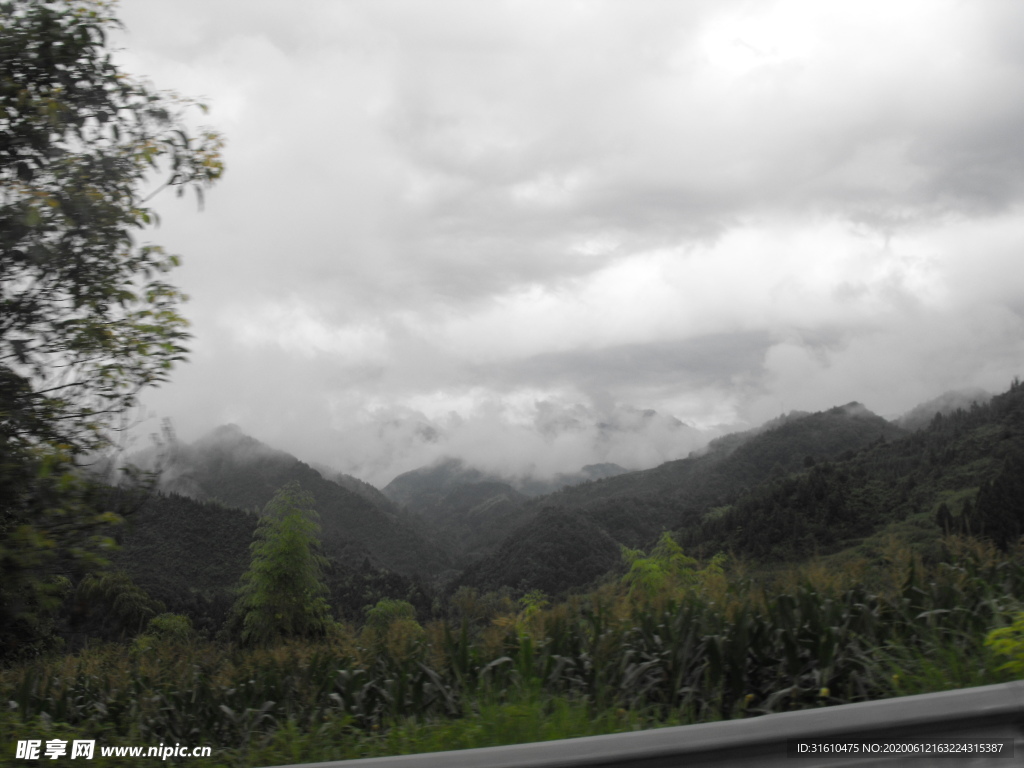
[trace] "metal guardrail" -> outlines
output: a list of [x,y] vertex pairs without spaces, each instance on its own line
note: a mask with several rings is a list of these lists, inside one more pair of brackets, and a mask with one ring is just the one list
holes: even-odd
[[[768,715],[753,718],[590,737],[477,749],[307,764],[302,768],[613,768],[703,768],[733,766],[744,768],[810,768],[835,765],[850,768],[881,766],[1001,768],[1024,765],[1024,680],[1011,683]],[[870,744],[911,744],[962,743],[1003,742],[1000,754],[925,754],[902,756],[871,751]],[[856,753],[838,757],[790,754],[797,741],[823,741],[856,745]]]

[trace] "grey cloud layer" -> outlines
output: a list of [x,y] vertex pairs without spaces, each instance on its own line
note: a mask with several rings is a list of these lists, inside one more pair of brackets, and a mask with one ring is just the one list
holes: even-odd
[[[124,66],[185,93],[207,96],[229,139],[229,173],[201,216],[169,199],[159,203],[166,224],[154,237],[186,256],[179,280],[191,295],[196,338],[194,361],[148,401],[189,435],[229,419],[310,458],[382,478],[397,468],[445,451],[502,461],[501,448],[482,448],[489,433],[515,463],[531,451],[565,471],[620,450],[606,441],[545,437],[536,420],[547,402],[595,413],[648,408],[700,425],[756,422],[787,408],[811,409],[856,399],[889,415],[954,386],[1004,387],[1022,361],[1024,136],[1024,10],[1008,2],[781,2],[650,3],[306,2],[302,4],[127,0]],[[650,461],[691,445],[649,436],[650,452],[633,439],[646,428],[613,438]],[[430,444],[418,439],[417,424],[432,424],[442,437]]]

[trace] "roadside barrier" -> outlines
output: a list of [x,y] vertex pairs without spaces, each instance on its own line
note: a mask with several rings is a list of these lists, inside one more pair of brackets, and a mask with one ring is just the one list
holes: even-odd
[[744,719],[564,740],[467,750],[307,764],[303,768],[702,768],[734,766],[741,768],[813,768],[817,766],[897,766],[955,768],[1007,768],[1024,765],[1024,680],[1011,683],[769,715]]

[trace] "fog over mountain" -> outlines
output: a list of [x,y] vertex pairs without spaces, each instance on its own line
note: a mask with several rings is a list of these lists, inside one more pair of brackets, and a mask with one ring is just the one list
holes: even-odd
[[[505,478],[550,479],[560,473],[575,473],[588,464],[613,463],[628,469],[647,468],[671,459],[684,457],[718,434],[720,430],[697,430],[668,415],[622,407],[602,413],[581,405],[558,406],[549,402],[536,402],[532,420],[527,421],[520,412],[513,414],[495,405],[491,409],[465,417],[455,413],[430,420],[420,413],[395,414],[392,418],[352,425],[325,458],[343,471],[382,486],[401,473],[449,458],[461,459],[474,468]],[[349,454],[341,452],[350,445]]]
[[905,428],[915,430],[920,429],[928,425],[938,412],[945,415],[958,409],[969,409],[975,405],[983,405],[991,400],[992,394],[978,388],[964,390],[950,391],[917,406],[901,416],[898,420],[899,425]]
[[184,259],[170,279],[193,298],[183,310],[192,322],[191,360],[174,371],[171,384],[145,394],[149,429],[168,416],[185,441],[231,421],[259,440],[381,486],[402,473],[447,456],[516,472],[569,472],[602,461],[636,469],[686,455],[722,429],[750,427],[793,410],[812,412],[855,400],[890,418],[951,389],[1003,390],[1024,361],[1024,48],[1024,4],[992,0],[643,2],[314,0],[290,4],[263,0],[123,0],[119,62],[126,71],[209,103],[208,123],[225,133],[227,173],[198,215],[191,199],[153,198],[163,224],[150,237]]

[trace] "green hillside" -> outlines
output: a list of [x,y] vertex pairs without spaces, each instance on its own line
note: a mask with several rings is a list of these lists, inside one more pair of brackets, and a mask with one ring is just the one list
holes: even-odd
[[365,549],[374,564],[405,574],[435,573],[449,567],[450,560],[442,547],[430,539],[427,531],[415,529],[398,513],[376,505],[366,496],[326,479],[318,472],[289,454],[272,449],[230,425],[219,428],[192,445],[174,444],[169,454],[164,472],[164,489],[247,510],[262,509],[278,488],[294,480],[314,496],[320,516],[323,545],[328,553],[341,553],[355,544]]
[[557,594],[573,586],[588,584],[614,569],[620,558],[619,544],[600,526],[579,511],[568,509],[547,508],[531,522],[519,529],[503,543],[496,553],[468,567],[453,584],[451,588],[472,587],[482,592],[495,591],[506,586],[520,592],[540,590],[548,594]]
[[[916,545],[934,541],[943,532],[936,516],[942,502],[952,507],[946,527],[969,528],[970,516],[957,523],[964,500],[973,500],[982,485],[996,481],[1012,446],[1020,444],[1020,430],[1013,424],[1021,395],[1017,385],[985,405],[937,417],[926,429],[910,432],[875,415],[856,402],[814,414],[793,414],[755,430],[715,440],[703,453],[651,469],[584,484],[531,502],[532,517],[508,537],[495,554],[464,572],[455,583],[482,589],[555,587],[555,593],[588,585],[592,579],[587,569],[564,570],[564,581],[551,581],[558,564],[576,557],[595,557],[615,568],[618,559],[607,555],[606,539],[630,547],[648,547],[663,530],[673,530],[688,551],[707,558],[720,551],[763,562],[794,561],[863,544],[870,549],[872,536],[897,535]],[[574,512],[572,519],[585,521],[572,536],[545,534],[560,510]],[[974,521],[972,531],[995,526],[992,511],[967,512],[985,517],[986,522]],[[1009,538],[1015,529],[1009,512],[999,522]],[[1012,495],[996,486],[989,508]]]
[[115,565],[127,572],[134,582],[154,598],[163,602],[170,612],[189,614],[198,628],[216,631],[223,622],[234,599],[232,591],[250,562],[250,544],[257,522],[256,514],[239,509],[196,500],[174,493],[153,495],[131,515],[118,537],[121,548],[114,556]]
[[420,509],[421,518],[448,548],[456,562],[464,565],[492,552],[523,519],[527,498],[505,483],[486,481],[458,485],[429,507]]
[[681,527],[683,541],[706,552],[724,550],[765,561],[800,560],[816,552],[827,553],[858,545],[873,535],[893,534],[923,546],[947,529],[989,537],[1004,545],[1019,536],[1024,518],[1024,496],[1016,492],[1023,474],[1016,469],[1024,446],[1024,388],[1015,382],[1010,390],[987,403],[935,416],[927,427],[896,441],[879,441],[840,461],[822,462],[758,488],[713,515],[685,522]]
[[[129,518],[117,537],[120,547],[113,557],[114,564],[151,597],[163,603],[167,610],[189,616],[194,626],[212,636],[221,628],[236,597],[235,591],[241,577],[250,564],[250,546],[257,521],[255,513],[215,503],[200,501],[178,494],[157,493],[148,498]],[[395,571],[372,565],[370,551],[354,540],[339,548],[327,548],[328,566],[325,572],[330,604],[336,617],[352,621],[360,621],[366,607],[385,597],[409,600],[424,612],[429,610],[430,598],[417,582]]]

